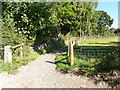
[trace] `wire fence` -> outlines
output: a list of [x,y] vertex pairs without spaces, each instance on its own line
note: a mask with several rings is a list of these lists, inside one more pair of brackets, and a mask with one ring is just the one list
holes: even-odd
[[74,47],[74,56],[77,56],[78,58],[78,56],[82,58],[83,56],[90,59],[90,58],[94,58],[98,59],[107,55],[109,55],[115,52],[118,52],[118,47],[114,47],[110,46],[103,47],[97,46],[99,47],[89,46],[82,46],[80,47]]

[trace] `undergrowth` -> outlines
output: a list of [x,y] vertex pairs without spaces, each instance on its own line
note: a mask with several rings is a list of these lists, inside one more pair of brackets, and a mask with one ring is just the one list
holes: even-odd
[[30,51],[32,52],[29,52],[29,55],[22,58],[16,57],[13,58],[13,60],[12,64],[8,63],[5,63],[4,60],[0,60],[0,73],[2,73],[4,71],[8,72],[9,74],[13,74],[18,72],[18,68],[21,66],[27,65],[29,62],[37,58],[38,57],[38,53],[34,51]]
[[83,71],[83,73],[82,74],[87,76],[88,75],[94,72],[95,71],[94,64],[92,64],[96,61],[94,59],[92,60],[87,61],[89,60],[83,60],[78,57],[75,57],[74,60],[74,65],[71,66],[70,63],[69,57],[67,56],[67,52],[64,52],[62,53],[58,56],[55,58],[55,62],[57,66],[57,70],[62,71],[60,72],[65,72],[66,73],[73,70],[73,69],[77,68],[77,70],[82,69]]
[[116,51],[113,55],[112,53],[108,55],[104,56],[104,58],[102,57],[98,59],[94,58],[88,58],[85,56],[77,57],[79,56],[74,57],[74,65],[71,66],[70,63],[69,57],[67,56],[67,52],[64,52],[62,53],[55,58],[55,62],[57,66],[57,70],[62,71],[60,72],[66,73],[73,72],[74,74],[76,68],[78,73],[78,70],[80,74],[83,75],[88,76],[95,73],[104,72],[110,72],[108,71],[113,70],[120,69],[119,66],[120,65],[119,60],[120,62],[118,55],[117,57],[118,53],[118,51],[116,54]]

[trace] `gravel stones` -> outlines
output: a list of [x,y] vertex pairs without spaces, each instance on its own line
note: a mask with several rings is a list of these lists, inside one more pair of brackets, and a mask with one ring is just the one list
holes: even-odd
[[[57,71],[56,70],[56,65],[54,64],[54,59],[56,55],[57,54],[45,54],[40,56],[35,60],[31,62],[27,65],[25,66],[21,66],[23,67],[19,68],[19,72],[17,74],[13,75],[9,75],[6,73],[4,73],[0,74],[0,88],[98,88],[102,87],[105,88],[108,86],[106,85],[99,85],[95,84],[92,80],[90,80],[86,77],[82,76],[78,76],[66,74],[62,74]],[[51,63],[52,61],[53,63]]]

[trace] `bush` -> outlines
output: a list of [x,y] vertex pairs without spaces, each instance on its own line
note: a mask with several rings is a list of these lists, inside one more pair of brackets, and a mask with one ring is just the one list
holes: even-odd
[[77,31],[72,31],[71,33],[73,37],[77,37],[78,35]]
[[70,65],[69,62],[69,58],[67,56],[67,52],[64,52],[62,53],[58,56],[55,58],[55,62],[57,66],[57,69],[61,71],[68,70],[70,66],[68,65]]
[[[18,33],[18,31],[16,31],[17,29],[13,27],[8,27],[3,24],[5,23],[2,23],[2,27],[1,32],[2,33],[1,38],[0,48],[5,48],[3,47],[8,45],[13,46],[18,45],[24,43],[25,44],[27,43],[27,39],[22,33]],[[15,51],[14,53],[14,57],[16,52],[16,56],[17,55],[19,51],[17,47],[14,51]],[[3,55],[4,51],[3,50],[1,51],[0,49],[0,54],[2,59],[3,59]],[[25,46],[24,51],[26,50],[26,47]],[[26,45],[24,45],[26,46],[28,45]]]

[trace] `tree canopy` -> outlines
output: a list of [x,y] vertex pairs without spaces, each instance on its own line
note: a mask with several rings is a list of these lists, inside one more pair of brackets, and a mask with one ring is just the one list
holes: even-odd
[[[3,34],[3,38],[4,40],[8,38],[12,40],[10,41],[9,39],[8,42],[6,44],[10,42],[13,43],[19,43],[28,41],[31,42],[40,44],[44,43],[48,43],[57,38],[61,34],[65,35],[69,33],[71,34],[75,34],[75,36],[82,36],[86,35],[88,36],[93,35],[97,35],[102,34],[112,25],[113,21],[113,20],[106,12],[102,11],[98,11],[96,10],[98,3],[99,2],[45,2],[41,3],[37,2],[3,2],[2,5],[2,11],[3,21],[2,25],[3,29],[2,30]],[[19,39],[20,37],[20,41]]]

